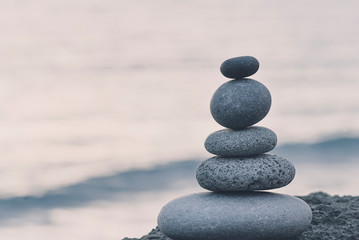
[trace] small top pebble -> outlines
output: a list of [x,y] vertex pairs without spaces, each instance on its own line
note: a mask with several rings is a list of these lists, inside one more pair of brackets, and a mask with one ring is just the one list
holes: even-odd
[[226,77],[231,78],[239,79],[250,76],[254,74],[258,71],[259,67],[259,63],[257,59],[251,56],[240,56],[242,57],[237,57],[228,59],[223,62],[220,68],[221,73]]

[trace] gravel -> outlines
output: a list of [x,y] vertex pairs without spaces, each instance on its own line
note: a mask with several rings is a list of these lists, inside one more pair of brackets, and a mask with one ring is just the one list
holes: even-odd
[[[313,217],[310,228],[299,236],[290,240],[338,240],[336,239],[345,240],[359,240],[359,196],[331,196],[322,192],[317,192],[304,196],[297,196],[307,202],[313,211]],[[172,240],[159,231],[158,226],[148,234],[140,238],[125,238],[122,240]]]

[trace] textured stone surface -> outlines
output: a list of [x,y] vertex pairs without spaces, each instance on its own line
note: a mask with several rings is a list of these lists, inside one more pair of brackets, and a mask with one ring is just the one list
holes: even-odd
[[257,123],[265,117],[269,111],[271,104],[271,96],[269,90],[262,84],[256,80],[248,79],[244,79],[242,80],[234,80],[226,82],[218,88],[211,99],[210,108],[213,118],[222,126],[233,129],[242,129]]
[[277,142],[277,137],[275,133],[271,130],[264,127],[257,127],[251,127],[241,130],[237,130],[225,129],[217,131],[209,135],[205,141],[205,147],[207,151],[213,154],[228,157],[241,157],[252,156],[262,154],[272,150],[276,146]]
[[310,207],[303,201],[297,198],[286,195],[264,192],[244,192],[240,193],[199,193],[186,196],[176,199],[170,202],[163,207],[158,217],[158,225],[160,230],[172,239],[179,240],[235,240],[286,239],[299,234],[308,228],[310,225],[312,215]]
[[318,193],[313,193],[307,196],[300,197],[311,206],[313,213],[313,217],[310,228],[299,237],[298,240],[335,240],[339,239],[354,240],[359,240],[359,196],[345,196],[339,197],[338,195],[332,196],[322,192],[316,192]]
[[220,68],[221,73],[226,77],[231,78],[235,78],[239,79],[250,76],[257,72],[259,68],[259,63],[257,59],[251,56],[240,56],[242,57],[237,57],[229,59],[223,62]]
[[295,168],[289,161],[274,155],[264,154],[259,156],[244,158],[227,158],[216,156],[201,163],[197,169],[196,175],[197,181],[202,188],[213,191],[239,191],[260,190],[264,190],[278,188],[285,186],[291,182],[295,175]]

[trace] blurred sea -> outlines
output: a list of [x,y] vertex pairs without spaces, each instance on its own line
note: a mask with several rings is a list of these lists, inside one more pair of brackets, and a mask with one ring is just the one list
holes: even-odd
[[0,6],[0,239],[100,240],[142,236],[155,227],[157,214],[166,202],[183,194],[201,191],[195,180],[196,166],[211,155],[204,150],[203,143],[208,134],[222,128],[210,117],[209,106],[211,96],[220,85],[228,80],[220,74],[219,67],[224,59],[242,55],[254,55],[262,65],[253,78],[265,84],[271,92],[273,100],[271,111],[258,125],[267,127],[275,131],[279,139],[278,147],[272,152],[293,161],[297,169],[297,176],[290,185],[276,191],[294,195],[303,195],[316,191],[323,191],[333,194],[359,195],[358,183],[359,163],[359,28],[358,2],[351,0],[344,2],[331,0],[275,1],[257,0],[253,1],[123,0],[59,0],[47,1],[3,0]]

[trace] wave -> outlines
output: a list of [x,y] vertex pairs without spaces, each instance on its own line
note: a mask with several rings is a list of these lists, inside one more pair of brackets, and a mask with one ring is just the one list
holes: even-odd
[[0,199],[0,223],[6,224],[6,222],[15,218],[19,218],[35,209],[38,213],[40,210],[44,211],[59,208],[70,208],[86,206],[89,203],[100,200],[111,201],[115,199],[120,201],[122,196],[127,196],[132,193],[151,191],[164,191],[169,189],[177,181],[181,181],[184,179],[189,179],[195,181],[193,177],[200,161],[192,160],[187,160],[155,166],[150,169],[137,169],[124,172],[120,172],[112,175],[92,178],[86,180],[75,184],[51,190],[40,196],[30,196],[6,198]]
[[359,138],[339,138],[327,140],[312,144],[289,144],[278,147],[274,149],[271,153],[279,155],[285,157],[294,162],[306,162],[331,163],[350,162],[359,160]]
[[[49,210],[59,208],[71,208],[85,206],[92,202],[100,200],[104,201],[121,200],[121,196],[127,196],[130,194],[142,193],[148,191],[165,191],[173,187],[176,182],[187,181],[194,181],[190,184],[196,184],[194,176],[197,167],[203,159],[191,159],[187,160],[167,163],[162,165],[156,165],[149,169],[135,169],[106,176],[91,178],[81,182],[52,190],[47,192],[41,196],[31,196],[7,198],[0,199],[0,222],[5,223],[9,220],[20,217],[34,210]],[[329,163],[358,160],[359,156],[359,138],[341,138],[321,142],[313,144],[294,144],[277,147],[272,153],[286,158],[293,162],[308,161],[322,163]]]

